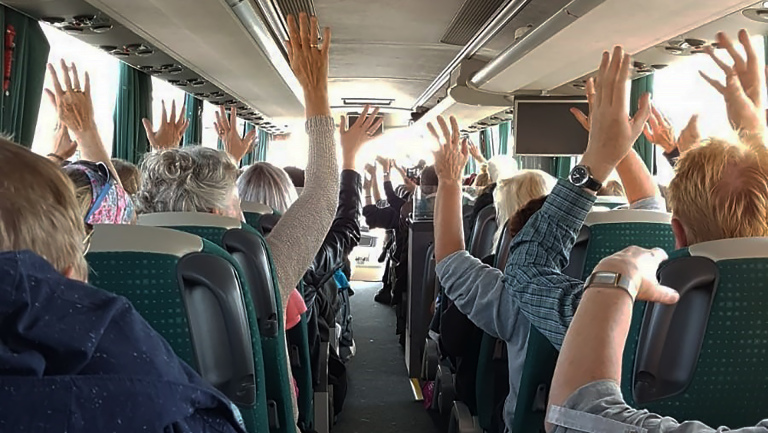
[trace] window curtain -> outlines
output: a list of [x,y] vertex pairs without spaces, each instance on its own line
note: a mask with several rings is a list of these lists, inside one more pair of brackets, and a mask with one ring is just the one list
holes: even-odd
[[508,144],[510,133],[510,122],[505,122],[498,125],[499,131],[499,138],[498,155],[506,155],[508,152]]
[[258,140],[254,154],[255,160],[252,162],[262,162],[267,160],[267,155],[269,146],[271,139],[271,135],[263,130],[259,129],[258,134]]
[[568,179],[571,169],[572,157],[556,157],[554,160],[554,171],[553,175],[560,179]]
[[[255,158],[255,154],[257,150],[257,145],[254,145],[248,153],[242,158],[241,163],[241,167],[253,164]],[[245,122],[244,129],[242,135],[243,138],[251,131],[255,129],[255,125],[250,122]]]
[[11,65],[6,64],[6,48],[5,37],[0,45],[0,58],[3,64],[3,78],[10,65],[10,80],[4,83],[3,93],[0,97],[0,131],[10,136],[13,141],[28,148],[32,147],[41,102],[50,45],[38,22],[20,13],[0,5],[0,15],[6,37],[15,32],[13,40],[15,46],[11,54]]
[[150,151],[149,143],[141,120],[145,118],[152,119],[152,84],[151,77],[147,74],[131,67],[127,64],[121,62],[119,72],[119,82],[118,91],[114,114],[114,128],[112,157],[124,159],[135,164],[139,163],[144,155]]
[[491,128],[487,128],[480,132],[480,148],[483,155],[486,160],[490,160],[493,156],[493,140]]
[[185,103],[186,111],[185,116],[189,121],[189,125],[183,137],[183,146],[186,147],[196,145],[200,145],[202,142],[202,135],[203,127],[202,120],[203,106],[202,101],[190,94],[186,94],[185,99]]
[[[638,109],[638,104],[643,93],[653,93],[653,74],[632,80],[630,100],[630,115],[634,116]],[[654,145],[649,142],[642,133],[634,145],[634,149],[639,155],[653,175],[654,173]]]

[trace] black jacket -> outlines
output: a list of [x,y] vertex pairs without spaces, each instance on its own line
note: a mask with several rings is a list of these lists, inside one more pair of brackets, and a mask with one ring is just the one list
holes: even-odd
[[345,170],[341,173],[339,199],[336,216],[324,241],[314,260],[313,264],[304,275],[303,281],[305,285],[315,289],[322,286],[332,277],[335,271],[343,267],[351,251],[359,244],[361,237],[360,223],[361,209],[361,194],[362,184],[361,177],[355,170]]

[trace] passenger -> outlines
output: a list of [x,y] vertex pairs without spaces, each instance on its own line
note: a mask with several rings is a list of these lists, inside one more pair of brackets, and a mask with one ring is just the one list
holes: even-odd
[[250,166],[237,180],[237,186],[241,201],[245,201],[265,204],[280,213],[285,213],[298,197],[296,190],[288,174],[283,170],[267,162],[257,162]]
[[123,187],[128,195],[133,196],[138,192],[141,184],[141,173],[136,165],[127,161],[117,158],[112,158],[111,160],[119,178],[120,178]]
[[476,188],[481,189],[491,184],[490,177],[488,170],[488,164],[482,164],[479,173],[475,179],[472,186]]
[[59,430],[64,426],[71,432],[113,431],[123,433],[142,431],[214,432],[245,432],[238,413],[224,396],[204,382],[191,368],[177,358],[170,347],[133,308],[127,300],[85,284],[89,270],[84,257],[88,244],[80,207],[71,184],[55,164],[15,144],[0,139],[0,164],[3,168],[0,186],[0,323],[0,399],[3,403],[0,419],[4,431],[22,431],[34,425],[40,430]]
[[692,115],[687,125],[681,132],[676,140],[674,136],[674,131],[669,121],[656,107],[652,107],[652,115],[644,131],[644,134],[648,141],[658,146],[663,149],[663,154],[673,168],[681,156],[701,143],[701,138],[698,129],[698,114]]
[[[510,178],[517,172],[517,163],[514,159],[509,158],[505,155],[497,155],[487,162],[488,168],[489,179],[491,183],[479,191],[475,201],[469,223],[469,227],[474,227],[477,218],[480,211],[486,207],[495,204],[494,193],[498,181]],[[470,145],[468,150],[473,153],[469,153],[476,158],[483,157],[474,145]],[[472,234],[467,232],[465,242],[469,243],[469,236]]]
[[[514,293],[521,290],[515,284],[532,284],[523,279],[546,257],[548,269],[556,267],[558,276],[565,278],[559,271],[565,264],[571,247],[587,213],[594,202],[594,194],[585,194],[584,203],[577,213],[563,202],[575,191],[583,190],[562,180],[557,183],[540,211],[535,214],[515,237],[505,275],[469,255],[464,249],[463,226],[461,219],[461,191],[458,184],[468,156],[468,149],[459,142],[458,125],[454,119],[450,130],[443,117],[438,117],[443,138],[438,141],[445,143],[436,154],[436,166],[440,181],[435,218],[435,255],[437,263],[436,271],[447,296],[477,325],[486,332],[507,342],[509,357],[509,394],[505,403],[504,418],[507,427],[511,427],[525,357],[530,320],[524,309],[535,304],[537,312],[542,310],[556,317],[559,310],[538,300],[520,300]],[[601,94],[594,95],[594,86],[590,85],[589,99],[597,106],[591,110],[602,129],[591,132],[589,145],[582,161],[604,180],[621,160],[618,171],[627,190],[628,199],[634,208],[656,209],[661,205],[653,178],[637,154],[630,151],[632,144],[642,131],[642,126],[650,112],[648,97],[643,97],[640,112],[628,123],[628,98],[623,90],[628,72],[628,62],[619,69],[620,52],[607,76],[607,53],[600,74],[609,84],[621,77],[615,105],[600,100]],[[546,292],[538,296],[544,300],[557,296],[559,284],[536,285],[537,290]],[[558,218],[567,220],[545,224],[541,216],[556,213]],[[564,231],[563,226],[572,227],[573,233]],[[438,138],[436,130],[430,125],[433,135]],[[513,246],[527,242],[524,248]],[[551,258],[554,254],[557,250],[557,261]]]
[[133,201],[103,163],[95,163],[88,161],[78,161],[62,168],[64,174],[68,177],[75,187],[75,193],[81,210],[81,214],[86,224],[86,230],[89,234],[95,224],[135,224],[137,215]]
[[[547,173],[540,170],[522,170],[512,177],[498,182],[494,193],[496,212],[496,219],[499,226],[501,226],[522,207],[531,200],[544,196],[550,193],[556,182],[556,179]],[[494,239],[494,245],[498,245],[503,230],[497,230]]]
[[620,182],[616,180],[610,180],[597,192],[597,196],[604,196],[625,197],[625,193],[624,188]]

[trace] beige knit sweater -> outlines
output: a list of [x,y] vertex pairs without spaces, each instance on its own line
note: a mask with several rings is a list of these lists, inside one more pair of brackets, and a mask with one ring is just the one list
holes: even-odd
[[[266,239],[274,260],[283,308],[287,305],[289,294],[298,284],[319,250],[329,230],[335,215],[338,203],[339,174],[334,135],[335,124],[331,116],[319,116],[307,119],[306,128],[309,138],[309,157],[306,173],[306,183],[303,192],[281,218]],[[295,395],[291,393],[295,420],[298,420],[298,410]],[[288,368],[289,376],[291,371],[289,361]]]

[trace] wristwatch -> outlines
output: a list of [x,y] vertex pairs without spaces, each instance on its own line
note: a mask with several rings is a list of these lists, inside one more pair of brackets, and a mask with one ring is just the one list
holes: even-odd
[[584,165],[577,165],[571,170],[569,178],[570,182],[577,187],[584,188],[597,192],[601,189],[602,183],[597,181],[592,175],[588,167]]
[[634,302],[637,293],[637,289],[634,282],[631,278],[615,272],[598,271],[591,274],[585,282],[584,286],[585,290],[594,285],[599,285],[604,287],[620,289],[626,291],[631,297]]

